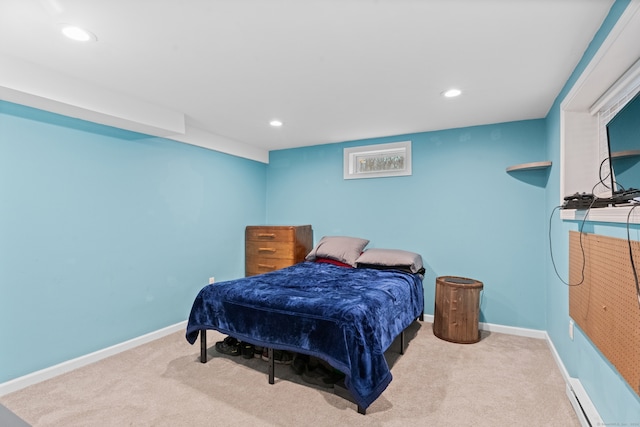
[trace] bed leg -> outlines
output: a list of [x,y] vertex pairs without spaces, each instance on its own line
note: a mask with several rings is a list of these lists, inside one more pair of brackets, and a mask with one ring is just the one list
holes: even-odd
[[425,313],[421,312],[418,318],[419,320],[420,321],[424,321],[424,314]]
[[268,348],[268,377],[269,384],[274,384],[274,365],[275,365],[274,361],[273,348]]
[[200,330],[200,359],[201,363],[206,363],[207,361],[207,347],[206,330]]
[[334,394],[352,403],[355,403],[357,407],[357,411],[359,414],[366,415],[366,409],[358,404],[349,390],[347,389],[343,379],[334,384]]
[[405,331],[403,330],[400,335],[400,354],[403,355],[404,355],[405,349]]

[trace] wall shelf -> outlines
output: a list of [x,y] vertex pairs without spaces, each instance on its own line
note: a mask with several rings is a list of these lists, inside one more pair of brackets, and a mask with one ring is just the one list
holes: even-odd
[[640,150],[627,150],[623,151],[611,152],[611,158],[613,159],[617,159],[629,157],[640,156]]
[[534,162],[521,164],[510,166],[506,168],[506,172],[522,171],[527,170],[545,169],[551,167],[552,163],[551,161],[542,161],[538,162]]

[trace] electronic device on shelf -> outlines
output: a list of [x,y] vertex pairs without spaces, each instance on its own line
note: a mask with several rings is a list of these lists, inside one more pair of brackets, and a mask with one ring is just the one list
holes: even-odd
[[595,198],[593,194],[589,193],[577,193],[564,197],[564,203],[562,206],[563,209],[586,209],[591,208]]
[[615,204],[626,203],[639,197],[640,197],[640,190],[631,188],[626,190],[614,192],[613,196],[611,198]]
[[597,197],[590,193],[577,193],[564,197],[563,209],[582,209],[599,208],[627,204],[640,197],[640,190],[631,188],[627,190],[615,192],[611,197]]
[[593,200],[595,196],[593,194],[589,193],[584,193],[586,192],[580,193],[577,192],[573,194],[565,197],[564,198],[565,201],[576,200],[587,200],[591,201]]

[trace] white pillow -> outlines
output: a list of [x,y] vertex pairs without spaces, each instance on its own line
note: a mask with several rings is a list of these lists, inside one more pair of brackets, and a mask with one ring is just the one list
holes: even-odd
[[369,240],[359,238],[343,236],[324,236],[305,258],[306,260],[313,261],[319,258],[326,258],[338,261],[355,267],[356,260],[361,254],[366,245],[369,243]]

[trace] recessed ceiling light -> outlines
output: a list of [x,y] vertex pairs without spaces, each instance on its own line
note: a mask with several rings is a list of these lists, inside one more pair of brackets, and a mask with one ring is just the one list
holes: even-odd
[[461,90],[453,88],[443,92],[443,96],[449,98],[456,97],[460,95],[461,94]]
[[66,24],[62,24],[61,29],[62,33],[68,38],[77,41],[86,42],[93,41],[97,41],[97,37],[92,33],[82,28],[72,25]]
[[273,120],[268,123],[273,127],[279,127],[283,125],[283,122],[279,120]]

